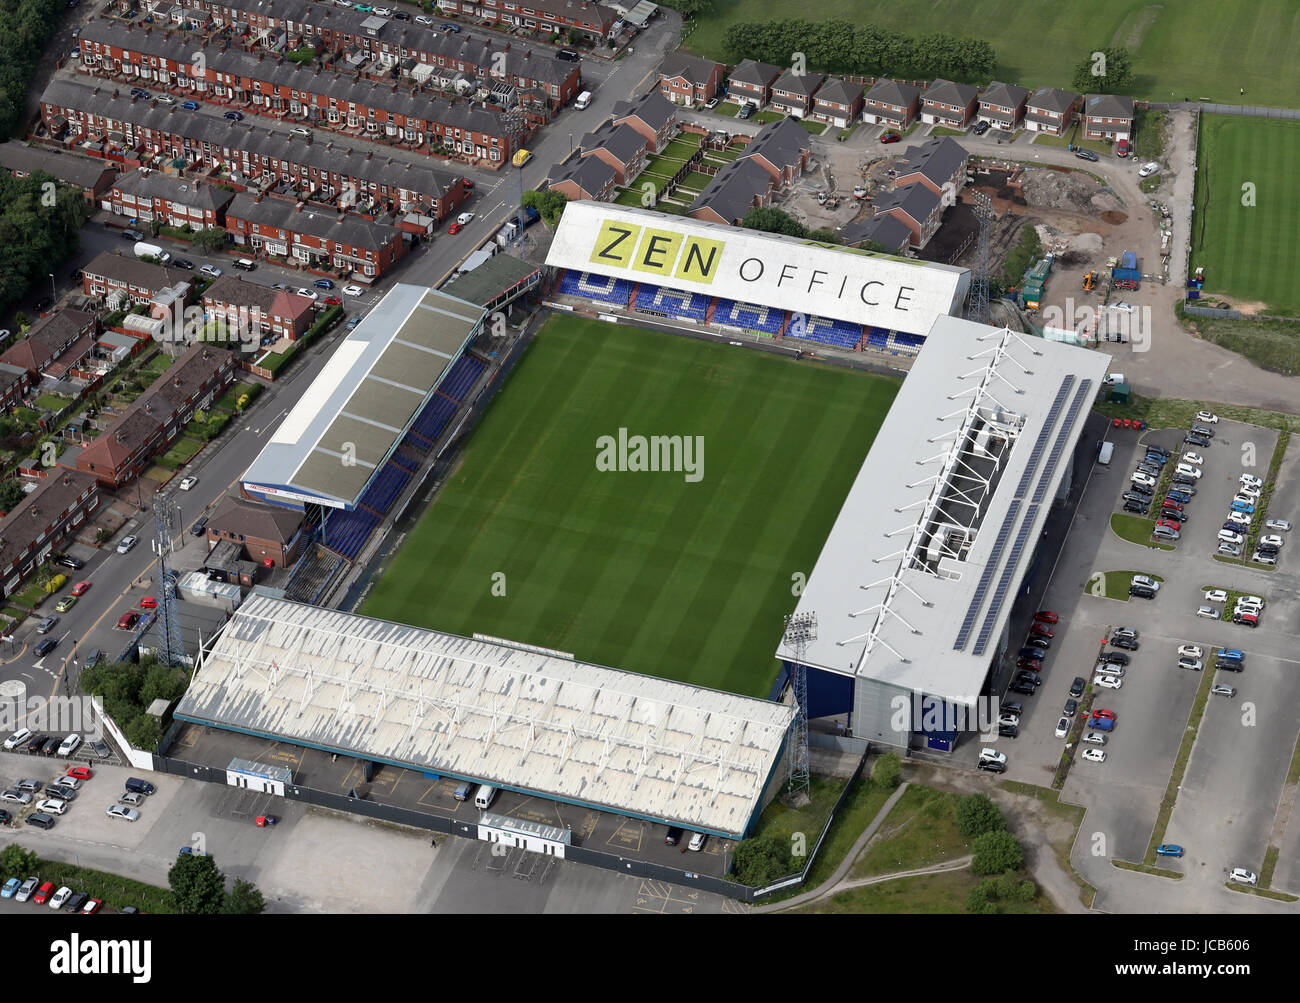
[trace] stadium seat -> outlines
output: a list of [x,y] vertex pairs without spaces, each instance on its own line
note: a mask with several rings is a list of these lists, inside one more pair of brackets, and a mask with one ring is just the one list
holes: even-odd
[[714,323],[754,330],[773,335],[780,333],[785,317],[784,311],[728,299],[719,298],[713,317]]
[[438,391],[458,402],[462,401],[486,367],[485,363],[471,356],[461,355],[443,376],[438,386]]
[[798,339],[811,341],[846,350],[854,350],[862,339],[863,331],[862,325],[811,315],[801,318],[795,314],[786,329],[785,336]]
[[633,306],[639,311],[700,321],[705,319],[710,297],[706,295],[672,290],[650,284],[641,284],[637,290]]
[[558,294],[584,298],[600,302],[608,302],[627,307],[630,295],[630,286],[627,280],[615,277],[571,270],[567,270],[561,280],[558,290]]

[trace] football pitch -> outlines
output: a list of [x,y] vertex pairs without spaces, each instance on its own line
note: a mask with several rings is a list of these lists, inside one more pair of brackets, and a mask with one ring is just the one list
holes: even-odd
[[[899,386],[891,379],[625,326],[556,315],[547,322],[472,435],[456,470],[371,590],[362,613],[464,635],[481,633],[574,653],[577,659],[744,694],[766,696],[775,678],[782,616],[792,610],[801,578],[808,574]],[[638,470],[637,436],[683,436],[680,471]]]
[[1294,166],[1300,159],[1300,122],[1203,115],[1198,145],[1198,165],[1192,235],[1192,267],[1204,266],[1206,291],[1267,304],[1264,312],[1289,316],[1300,315],[1300,291],[1295,280],[1300,271],[1300,193],[1294,181]]

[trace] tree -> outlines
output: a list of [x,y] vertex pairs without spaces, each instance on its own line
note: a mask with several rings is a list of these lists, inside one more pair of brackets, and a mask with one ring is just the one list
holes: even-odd
[[30,325],[30,321],[24,311],[16,311],[13,316],[13,322],[20,332],[26,330]]
[[227,244],[227,234],[219,228],[205,228],[194,234],[193,243],[201,249],[210,252],[216,252],[222,250]]
[[0,877],[7,879],[14,877],[25,878],[35,872],[38,858],[35,852],[26,850],[17,844],[10,843],[0,854]]
[[0,484],[0,511],[9,512],[23,501],[26,496],[21,483],[16,480],[10,479]]
[[987,795],[981,793],[968,795],[959,800],[956,810],[956,819],[959,832],[968,839],[973,839],[988,832],[1005,830],[1005,823],[999,808]]
[[125,728],[124,732],[127,739],[135,748],[150,752],[156,749],[161,738],[160,722],[154,715],[147,713],[136,713]]
[[1078,65],[1073,78],[1074,88],[1082,93],[1115,94],[1131,90],[1134,82],[1134,72],[1130,54],[1124,46],[1110,46],[1103,49],[1091,50]]
[[225,896],[222,905],[221,912],[225,914],[242,915],[253,915],[262,913],[265,908],[265,901],[263,896],[254,884],[243,879],[236,879],[231,892]]
[[224,876],[217,868],[213,857],[202,854],[186,854],[178,857],[169,870],[168,881],[177,910],[185,914],[216,914],[221,912],[224,899]]
[[815,240],[823,243],[834,244],[842,244],[841,238],[835,230],[827,228],[824,228],[811,231],[807,235],[809,239]]
[[896,752],[890,752],[879,758],[872,771],[872,780],[880,786],[886,789],[896,789],[900,781],[901,771],[901,765],[900,758]]
[[808,235],[807,228],[781,209],[769,207],[756,207],[748,211],[741,221],[741,227],[802,238]]
[[743,840],[736,846],[733,857],[733,878],[742,884],[753,887],[760,886],[785,876],[794,870],[788,844],[774,836],[768,835]]
[[521,204],[526,207],[535,209],[547,226],[554,228],[557,224],[568,202],[568,198],[561,192],[550,189],[542,191],[530,190],[523,193]]
[[713,0],[667,0],[663,5],[676,10],[686,19],[709,14],[713,11]]
[[971,868],[972,873],[979,875],[999,874],[1008,870],[1018,870],[1023,864],[1023,848],[1017,839],[1009,832],[1004,830],[983,833],[974,840]]
[[1027,903],[1032,902],[1037,895],[1037,889],[1035,883],[1031,880],[1024,880],[1017,887],[1015,896],[1019,901]]

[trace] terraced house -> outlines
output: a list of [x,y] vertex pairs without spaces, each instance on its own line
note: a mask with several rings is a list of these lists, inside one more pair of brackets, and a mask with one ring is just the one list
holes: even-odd
[[79,310],[65,308],[41,318],[32,325],[26,336],[9,347],[0,357],[0,361],[8,365],[21,367],[35,380],[54,363],[69,353],[78,357],[83,356],[93,347],[97,321],[93,314]]
[[570,201],[584,200],[603,201],[612,201],[618,190],[618,172],[609,164],[596,156],[584,156],[581,151],[575,150],[561,163],[553,167],[547,180],[547,187],[563,193]]
[[325,123],[362,137],[381,138],[425,150],[455,152],[499,167],[505,162],[511,131],[499,110],[472,102],[452,101],[391,84],[305,66],[284,59],[230,49],[196,49],[194,41],[182,35],[137,30],[107,22],[94,22],[82,32],[83,70],[107,77],[120,77],[130,84],[163,85],[204,100],[216,100],[296,123]]
[[48,174],[56,180],[81,189],[86,200],[93,206],[98,206],[117,174],[117,168],[97,159],[30,146],[17,142],[0,143],[0,166],[16,177],[23,178],[38,172]]
[[677,108],[655,89],[634,101],[620,101],[614,105],[611,118],[614,125],[629,125],[645,138],[648,153],[658,153],[669,143],[677,132],[678,124]]
[[74,471],[59,470],[40,479],[35,490],[0,521],[0,596],[7,598],[20,591],[23,584],[62,542],[74,534],[99,507],[101,502],[99,487],[94,478]]
[[223,226],[226,207],[235,196],[234,192],[196,178],[182,178],[146,168],[141,168],[119,176],[114,183],[105,206],[115,214],[145,222],[157,221],[163,225],[178,228],[189,226],[195,229],[217,228]]
[[614,26],[620,21],[619,14],[609,7],[589,0],[491,0],[440,0],[439,7],[455,11],[463,15],[478,17],[504,25],[529,28],[566,35],[572,28],[593,41],[604,42],[612,36]]
[[256,196],[245,192],[234,199],[226,211],[226,229],[238,246],[246,246],[257,252],[295,260],[313,269],[332,272],[345,270],[358,279],[372,281],[391,268],[407,251],[406,234],[395,226],[365,220],[354,215],[328,212],[278,198]]
[[238,331],[256,329],[263,335],[295,340],[307,331],[314,319],[316,303],[307,297],[244,280],[236,276],[222,275],[203,293],[202,302],[207,320],[220,320],[226,323],[228,330]]
[[133,304],[149,304],[161,293],[179,288],[189,289],[191,281],[186,272],[147,262],[122,253],[105,251],[99,254],[82,269],[83,292],[88,296],[101,300],[115,299],[125,308]]
[[579,144],[582,157],[599,159],[615,170],[616,184],[623,185],[630,183],[644,168],[646,159],[646,138],[628,123],[616,125],[610,120],[595,130],[583,136]]
[[41,116],[51,136],[68,143],[102,142],[104,155],[131,166],[146,165],[155,160],[180,160],[187,172],[204,173],[214,169],[228,172],[233,183],[255,182],[270,187],[285,185],[302,197],[321,201],[342,200],[344,205],[360,204],[407,212],[415,210],[442,220],[467,198],[462,178],[423,163],[357,153],[351,145],[337,145],[332,141],[320,143],[279,130],[178,111],[176,105],[164,106],[131,98],[116,88],[55,78],[41,96]]

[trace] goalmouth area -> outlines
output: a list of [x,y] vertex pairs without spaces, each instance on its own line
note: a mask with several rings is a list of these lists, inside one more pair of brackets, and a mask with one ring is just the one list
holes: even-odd
[[791,611],[899,387],[895,379],[642,329],[557,314],[549,318],[472,435],[452,476],[373,586],[359,613],[468,636],[479,633],[572,653],[585,661],[747,695],[767,696],[779,668],[772,654],[787,612]]

